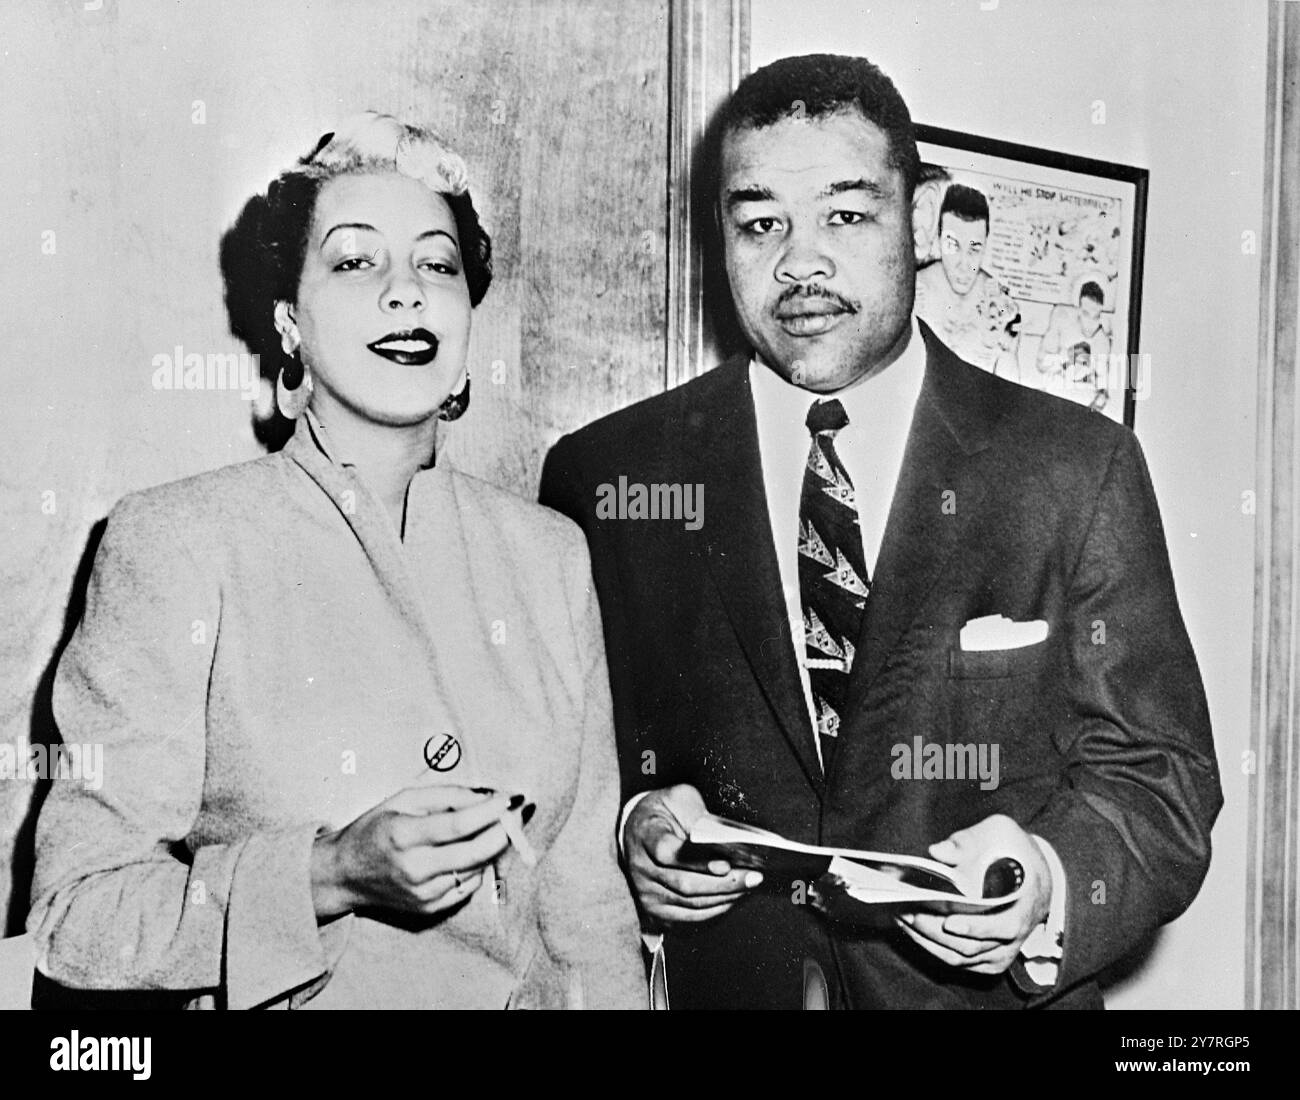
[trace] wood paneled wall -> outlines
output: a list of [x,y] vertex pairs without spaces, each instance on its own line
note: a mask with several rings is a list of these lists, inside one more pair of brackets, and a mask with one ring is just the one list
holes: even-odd
[[1258,476],[1255,623],[1251,748],[1243,764],[1251,778],[1251,810],[1246,917],[1246,1007],[1276,1009],[1300,1008],[1300,857],[1300,635],[1300,553],[1300,411],[1295,387],[1300,361],[1300,180],[1295,169],[1300,162],[1300,5],[1276,0],[1270,4],[1266,149],[1264,246],[1261,258],[1261,298],[1259,360]]
[[[9,452],[0,469],[0,748],[52,737],[45,689],[87,538],[117,498],[129,491],[258,455],[247,404],[237,393],[157,391],[151,385],[155,354],[242,351],[227,330],[217,258],[220,236],[245,201],[345,115],[370,107],[434,126],[460,147],[471,167],[475,199],[494,238],[496,280],[473,320],[474,406],[453,431],[447,454],[462,468],[531,497],[545,450],[561,432],[664,388],[665,380],[668,0],[497,0],[476,4],[430,0],[235,0],[166,4],[144,0],[20,1],[0,8],[0,184],[8,259],[0,268],[0,432]],[[24,917],[32,783],[0,778],[0,925],[17,931]]]

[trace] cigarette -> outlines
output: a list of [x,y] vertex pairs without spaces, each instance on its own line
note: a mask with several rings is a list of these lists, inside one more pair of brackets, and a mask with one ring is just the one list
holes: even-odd
[[531,868],[537,865],[537,856],[535,850],[524,832],[521,809],[514,811],[506,811],[500,819],[502,825],[506,832],[511,844],[515,849],[524,865]]

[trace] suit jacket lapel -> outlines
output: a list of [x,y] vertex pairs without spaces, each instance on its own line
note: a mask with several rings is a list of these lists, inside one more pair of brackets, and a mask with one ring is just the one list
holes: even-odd
[[942,573],[986,491],[982,462],[975,457],[986,448],[999,412],[985,387],[976,387],[978,369],[958,360],[922,322],[919,326],[927,347],[926,371],[882,542],[851,676],[847,710],[854,715],[888,656]]
[[812,787],[821,791],[823,780],[791,638],[764,487],[754,405],[748,377],[748,360],[738,356],[712,371],[720,387],[716,398],[686,413],[683,444],[697,461],[698,480],[706,486],[709,516],[704,526],[708,569],[751,667]]

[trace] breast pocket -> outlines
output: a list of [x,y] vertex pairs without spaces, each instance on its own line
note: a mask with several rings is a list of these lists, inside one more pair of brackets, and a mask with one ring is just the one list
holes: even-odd
[[992,680],[1027,675],[1038,671],[1046,660],[1049,646],[1049,639],[1031,645],[1002,650],[963,650],[955,648],[949,650],[949,678],[962,680]]

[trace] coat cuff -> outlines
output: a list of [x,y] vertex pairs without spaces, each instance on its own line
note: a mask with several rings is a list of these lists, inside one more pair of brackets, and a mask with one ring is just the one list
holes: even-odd
[[342,951],[352,916],[348,915],[320,929],[313,905],[310,872],[312,845],[320,829],[312,825],[285,831],[253,834],[244,844],[234,868],[226,914],[224,984],[228,1009],[249,1009],[281,998],[328,975]]
[[629,818],[638,803],[651,792],[647,790],[634,795],[627,800],[620,814],[617,831],[617,846],[620,859],[626,858],[626,853],[624,846],[624,832]]
[[1023,992],[1032,996],[1052,991],[1058,982],[1064,951],[1064,934],[1067,884],[1065,870],[1059,856],[1052,845],[1042,837],[1033,834],[1032,838],[1043,854],[1051,875],[1051,894],[1048,914],[1045,920],[1034,929],[1024,942],[1010,970],[1013,981]]

